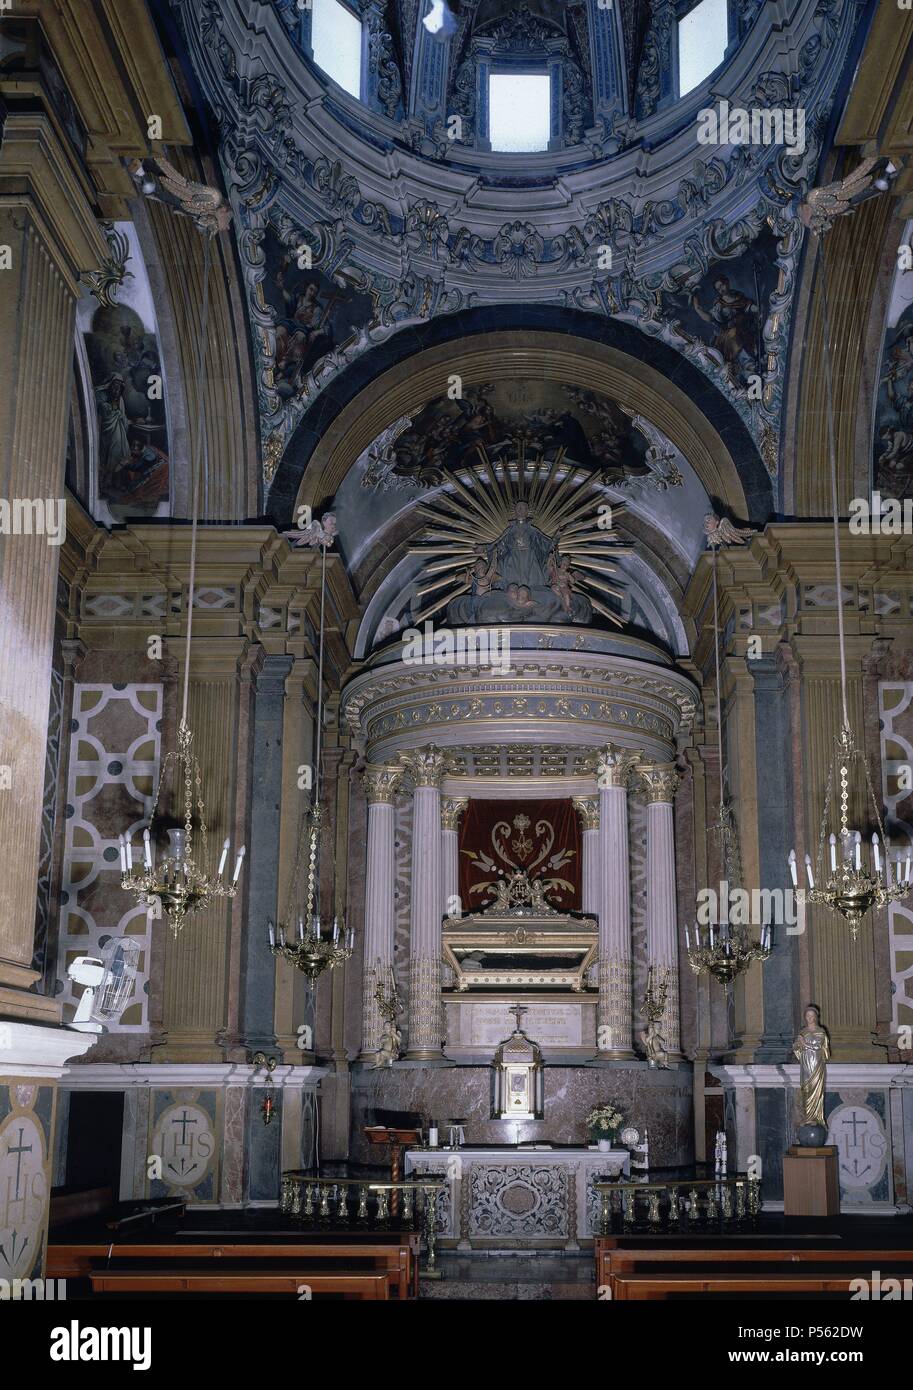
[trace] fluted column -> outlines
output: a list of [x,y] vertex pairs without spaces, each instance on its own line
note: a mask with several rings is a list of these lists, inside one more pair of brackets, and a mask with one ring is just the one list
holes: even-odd
[[598,833],[600,952],[600,992],[597,1019],[597,1050],[610,1058],[629,1058],[635,1055],[632,1043],[632,981],[629,852],[627,795],[628,783],[639,754],[608,744],[597,757],[597,782],[599,789],[599,829]]
[[673,764],[659,764],[639,769],[647,799],[647,826],[646,864],[647,893],[646,914],[648,965],[655,967],[654,978],[658,987],[665,980],[667,988],[665,1006],[660,1028],[669,1057],[680,1055],[680,1019],[677,936],[676,925],[676,883],[673,814],[673,802],[678,774]]
[[363,1018],[361,1055],[363,1059],[375,1055],[380,1047],[382,1021],[376,997],[376,988],[379,981],[388,979],[393,963],[395,919],[394,890],[395,874],[394,851],[394,800],[402,775],[402,769],[394,766],[368,764],[364,773],[368,809],[367,824],[364,949]]
[[0,400],[0,490],[8,512],[0,539],[0,847],[4,869],[0,883],[0,1015],[55,1023],[61,1015],[58,1001],[29,991],[39,974],[32,966],[55,615],[58,567],[66,526],[64,478],[76,300],[80,297],[79,273],[99,265],[109,252],[86,195],[88,186],[73,166],[70,144],[57,136],[58,125],[34,108],[38,96],[30,90],[30,97],[6,115],[0,147],[0,247],[4,248],[0,282],[0,348],[5,374]]
[[441,1056],[442,1027],[441,988],[442,861],[441,842],[441,801],[440,786],[445,757],[434,744],[400,755],[403,766],[408,769],[414,783],[411,901],[409,1049],[405,1056],[411,1060],[431,1060]]
[[[442,873],[442,908],[444,916],[451,915],[453,910],[453,900],[460,898],[459,883],[459,826],[460,820],[468,804],[468,798],[444,798],[441,803]],[[469,904],[463,904],[461,910],[466,910]]]

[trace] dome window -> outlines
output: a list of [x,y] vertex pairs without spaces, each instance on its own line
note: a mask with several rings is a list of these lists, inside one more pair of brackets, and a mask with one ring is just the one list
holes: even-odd
[[700,85],[724,60],[729,40],[727,0],[699,0],[678,20],[678,91],[681,98]]
[[351,9],[339,0],[311,0],[310,29],[310,46],[314,62],[328,76],[346,91],[356,98],[362,98],[363,48],[363,23]]
[[489,76],[488,97],[489,137],[491,150],[495,152],[534,152],[548,150],[551,134],[551,76],[547,73],[518,73],[492,71]]

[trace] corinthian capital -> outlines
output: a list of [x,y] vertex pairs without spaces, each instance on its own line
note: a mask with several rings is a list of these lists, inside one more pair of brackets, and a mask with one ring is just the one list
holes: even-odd
[[400,764],[411,776],[416,787],[430,787],[439,788],[445,767],[446,757],[436,745],[430,744],[424,747],[399,753]]
[[626,788],[632,773],[643,754],[643,750],[632,750],[607,743],[596,755],[597,784],[602,789],[616,787]]
[[599,826],[599,801],[597,797],[589,797],[582,796],[573,798],[573,805],[580,815],[583,830],[597,830]]
[[674,764],[653,764],[651,765],[641,765],[638,770],[639,779],[645,791],[648,803],[669,803],[673,802],[679,774]]
[[463,797],[459,798],[443,798],[441,802],[441,820],[442,830],[458,831],[460,819],[468,804],[468,798]]
[[403,769],[397,766],[368,764],[364,769],[363,778],[368,804],[383,803],[392,803],[403,778]]

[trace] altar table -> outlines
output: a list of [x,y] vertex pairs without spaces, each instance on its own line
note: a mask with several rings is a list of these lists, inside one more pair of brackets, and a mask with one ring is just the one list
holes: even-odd
[[573,1251],[599,1234],[600,1200],[593,1183],[630,1171],[630,1154],[624,1149],[601,1152],[582,1147],[558,1146],[541,1150],[507,1145],[453,1149],[407,1149],[405,1156],[405,1174],[445,1175],[449,1182],[439,1201],[439,1233],[441,1245],[462,1248],[561,1248]]

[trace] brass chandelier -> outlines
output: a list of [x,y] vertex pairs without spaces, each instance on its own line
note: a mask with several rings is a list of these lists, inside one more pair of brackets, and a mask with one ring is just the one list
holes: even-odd
[[[268,922],[269,945],[273,955],[282,958],[304,974],[312,985],[324,970],[335,968],[350,958],[354,948],[355,928],[347,928],[337,912],[329,924],[322,921],[319,908],[320,841],[324,820],[322,801],[323,670],[325,619],[326,553],[335,536],[335,518],[330,514],[320,523],[313,523],[304,543],[321,548],[321,578],[318,662],[318,697],[316,751],[313,800],[306,817],[306,833],[301,836],[284,912],[279,923]],[[301,874],[304,845],[307,849],[307,873],[304,910],[296,915],[294,902]]]
[[[241,845],[230,881],[224,876],[231,842],[225,838],[217,872],[209,870],[208,835],[200,765],[193,749],[193,736],[188,721],[188,708],[199,507],[200,465],[208,467],[208,446],[205,413],[201,412],[192,479],[192,519],[182,711],[176,747],[165,756],[146,827],[143,831],[142,863],[136,862],[131,830],[119,836],[121,888],[132,893],[153,917],[166,917],[175,938],[187,919],[220,898],[235,898],[246,849]],[[179,810],[183,802],[183,825],[168,829],[169,850],[157,861],[151,828],[169,771],[173,774],[174,794]],[[210,243],[214,230],[204,231],[203,298],[198,368],[201,402],[206,400],[206,350],[209,314]],[[195,841],[195,820],[198,827],[198,850]]]
[[747,926],[730,924],[728,899],[730,882],[740,883],[741,863],[737,831],[731,809],[725,800],[723,779],[722,712],[719,648],[719,613],[717,571],[717,547],[725,538],[742,545],[744,535],[735,528],[721,525],[708,533],[708,542],[712,550],[715,676],[716,686],[719,787],[719,802],[716,820],[708,828],[719,840],[719,860],[723,875],[716,931],[712,923],[703,926],[695,922],[693,943],[689,929],[685,927],[686,950],[690,967],[695,974],[710,973],[720,984],[728,985],[756,960],[765,961],[771,953],[771,924],[763,924],[759,939],[755,939]]
[[[849,925],[851,937],[855,942],[862,919],[872,908],[881,908],[910,894],[911,866],[909,854],[903,867],[898,860],[892,880],[890,849],[865,754],[855,741],[848,711],[839,510],[833,411],[832,361],[827,292],[826,260],[821,239],[817,244],[821,267],[827,433],[831,478],[842,719],[829,764],[815,866],[807,852],[804,858],[807,883],[806,899],[840,915]],[[866,790],[861,803],[871,805],[875,827],[866,845],[861,830],[850,825],[850,801],[860,776]],[[787,858],[794,889],[798,887],[797,855],[793,848]]]

